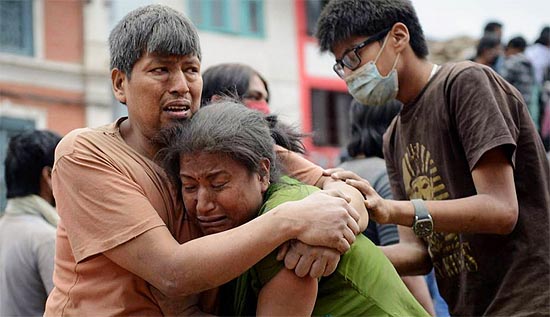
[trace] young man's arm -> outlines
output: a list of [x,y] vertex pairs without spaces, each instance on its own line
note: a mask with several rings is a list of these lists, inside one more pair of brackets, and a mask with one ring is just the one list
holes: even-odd
[[316,279],[309,276],[301,277],[296,276],[293,271],[283,268],[261,289],[258,299],[256,315],[259,316],[311,316],[316,300],[318,288],[318,283]]
[[221,285],[238,276],[267,255],[282,243],[290,239],[299,239],[305,243],[330,247],[345,252],[353,241],[359,229],[353,217],[358,218],[357,214],[344,199],[337,197],[339,193],[334,191],[315,193],[300,201],[284,203],[270,212],[234,229],[193,240],[181,245],[176,242],[166,227],[156,227],[147,231],[133,239],[105,252],[106,256],[122,267],[141,277],[168,296],[180,296],[192,294]]
[[[514,229],[518,216],[518,204],[516,195],[512,165],[506,155],[504,148],[500,146],[486,152],[479,160],[472,172],[472,176],[477,194],[473,196],[459,199],[436,201],[424,201],[432,217],[435,231],[446,232],[508,234]],[[412,226],[414,218],[414,209],[411,201],[403,201],[385,200],[379,197],[368,183],[349,172],[336,172],[332,176],[341,179],[348,179],[347,183],[359,189],[366,197],[365,203],[373,218],[380,223],[394,223],[408,227]]]

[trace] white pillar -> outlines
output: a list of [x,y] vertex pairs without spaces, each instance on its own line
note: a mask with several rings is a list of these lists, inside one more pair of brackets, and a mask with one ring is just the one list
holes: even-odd
[[83,13],[83,24],[84,28],[83,49],[83,57],[86,111],[86,125],[92,127],[98,126],[111,122],[113,118],[113,111],[112,96],[109,72],[109,53],[108,49],[109,19],[109,6],[106,0],[89,0],[84,4]]

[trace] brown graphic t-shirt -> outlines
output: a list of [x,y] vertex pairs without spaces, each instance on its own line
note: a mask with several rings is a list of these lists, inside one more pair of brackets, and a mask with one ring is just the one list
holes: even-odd
[[414,102],[405,106],[400,114],[393,122],[384,137],[384,151],[391,183],[396,199],[421,198],[427,200],[456,199],[476,195],[471,173],[481,156],[489,150],[500,146],[504,147],[514,168],[514,178],[519,206],[519,217],[515,228],[510,235],[478,234],[450,234],[436,231],[428,240],[439,288],[453,315],[473,316],[488,315],[508,316],[522,314],[548,314],[550,306],[550,259],[549,248],[550,170],[542,144],[519,92],[490,69],[470,62],[443,65],[430,81]]

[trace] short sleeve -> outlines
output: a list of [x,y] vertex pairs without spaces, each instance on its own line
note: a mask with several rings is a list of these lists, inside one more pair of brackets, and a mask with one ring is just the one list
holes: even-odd
[[111,166],[107,160],[82,154],[72,153],[63,156],[57,160],[52,175],[52,183],[60,217],[65,227],[75,259],[79,262],[90,256],[109,250],[153,228],[166,225],[152,206],[139,185],[128,176],[121,173]]
[[481,67],[469,67],[459,73],[449,87],[450,113],[463,147],[470,169],[473,170],[481,156],[490,150],[499,146],[505,146],[510,160],[514,166],[516,142],[519,134],[519,128],[514,120],[518,115],[511,112],[518,107],[514,107],[509,103],[520,103],[516,95],[511,92],[511,88],[503,85],[504,81],[498,80],[495,75]]
[[[259,214],[263,214],[285,202],[300,200],[319,190],[318,188],[298,183],[292,180],[290,184],[284,184],[285,180],[283,177],[282,181],[282,185],[274,185],[282,187],[270,195],[269,199],[265,202]],[[277,249],[255,265],[250,271],[252,279],[252,286],[257,292],[274,277],[280,270],[284,268],[284,263],[276,259]]]
[[388,128],[383,136],[383,152],[384,158],[386,165],[387,175],[389,179],[391,194],[395,200],[405,200],[409,198],[406,195],[402,186],[402,179],[399,172],[393,155],[395,151],[394,138],[395,130],[397,126],[398,119],[396,116]]
[[312,185],[316,185],[316,184],[322,176],[323,172],[322,168],[309,161],[300,155],[284,148],[276,145],[275,150],[277,158],[283,167],[285,172],[290,176],[306,184]]

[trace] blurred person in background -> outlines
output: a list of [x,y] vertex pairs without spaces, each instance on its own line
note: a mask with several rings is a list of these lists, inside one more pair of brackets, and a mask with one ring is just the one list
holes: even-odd
[[54,161],[54,151],[61,137],[51,131],[26,131],[11,138],[8,145],[5,163],[5,175],[8,198],[4,216],[0,220],[0,316],[43,316],[47,297],[53,287],[52,277],[54,265],[55,245],[55,232],[58,220],[51,184],[51,173]]
[[519,90],[522,95],[537,129],[538,129],[540,125],[539,121],[540,109],[537,96],[533,97],[535,91],[535,75],[533,66],[530,60],[525,56],[524,52],[527,44],[524,38],[520,36],[511,39],[508,43],[505,50],[505,59],[501,74],[506,80]]
[[547,76],[549,71],[550,65],[550,26],[547,26],[542,29],[540,34],[534,44],[528,47],[525,51],[525,55],[531,62],[534,68],[536,81],[539,85],[542,85],[543,81],[548,78]]
[[[351,139],[347,146],[347,151],[352,160],[347,160],[338,166],[338,168],[351,171],[368,181],[379,195],[387,200],[393,198],[383,155],[383,135],[391,122],[401,109],[402,105],[399,101],[393,100],[382,106],[376,107],[371,107],[363,105],[354,99],[351,103],[350,107]],[[403,281],[422,306],[433,316],[443,317],[449,315],[447,305],[440,296],[434,279],[426,280],[420,275],[413,275],[409,276],[402,276]],[[375,244],[382,247],[395,244],[399,242],[399,236],[396,224],[379,224],[370,218],[368,227],[363,233]]]
[[[251,66],[239,63],[222,63],[208,68],[203,74],[203,86],[201,106],[206,106],[210,103],[224,97],[230,97],[239,100],[247,107],[264,113],[271,128],[277,127],[279,129],[285,130],[286,134],[273,133],[276,144],[281,147],[299,154],[304,154],[305,150],[302,143],[297,144],[290,139],[284,136],[296,134],[294,127],[280,121],[277,115],[272,113],[269,106],[270,94],[267,82],[263,76]],[[285,154],[279,147],[278,154],[279,158],[283,158]],[[301,138],[306,135],[300,134]]]
[[206,105],[215,99],[222,96],[231,96],[240,100],[249,108],[257,110],[265,114],[271,113],[269,106],[269,90],[267,82],[260,73],[248,65],[236,63],[225,63],[209,67],[203,74],[202,105]]
[[534,67],[536,83],[534,97],[538,103],[540,111],[540,133],[547,151],[550,151],[550,26],[545,26],[541,31],[540,35],[533,45],[530,46],[526,49],[525,54],[529,59]]
[[478,43],[476,49],[476,55],[473,60],[474,62],[482,64],[491,67],[494,65],[501,54],[501,44],[499,39],[495,36],[491,35],[488,35],[481,38]]
[[496,21],[489,21],[485,26],[483,32],[483,37],[495,37],[498,41],[500,45],[501,49],[498,55],[489,66],[494,70],[499,73],[501,72],[504,62],[504,57],[502,53],[502,47],[503,23]]

